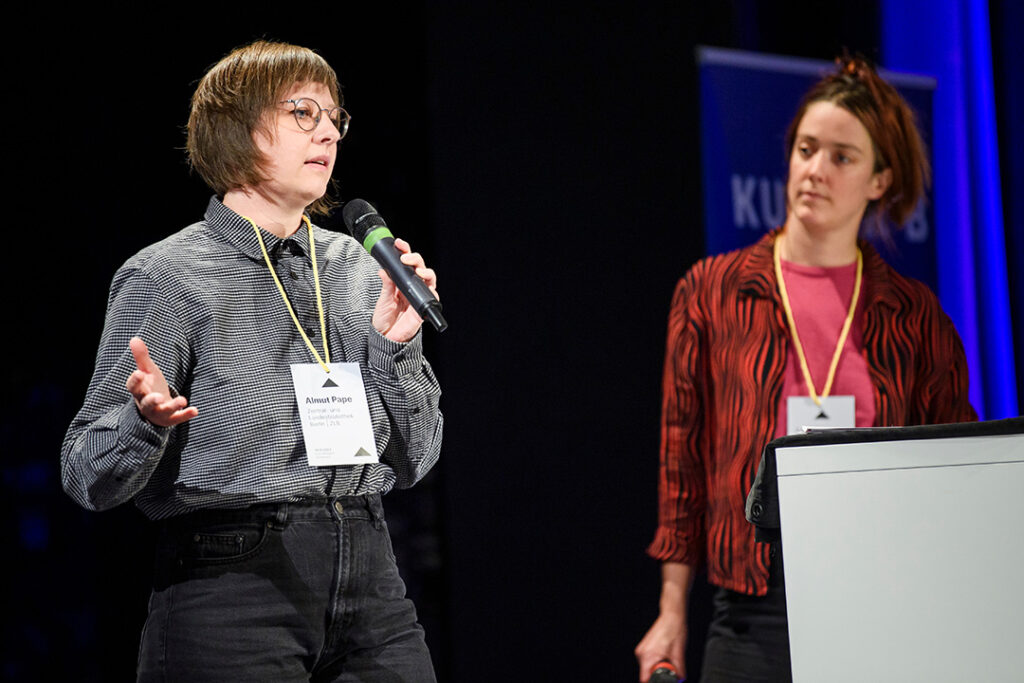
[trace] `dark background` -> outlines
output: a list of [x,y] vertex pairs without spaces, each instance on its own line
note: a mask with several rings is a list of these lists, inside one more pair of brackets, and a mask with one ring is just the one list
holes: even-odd
[[[659,398],[665,315],[674,283],[703,252],[694,48],[700,44],[829,59],[845,46],[877,59],[880,33],[875,3],[824,2],[614,3],[461,3],[425,0],[360,8],[332,5],[282,7],[239,16],[173,13],[38,16],[12,29],[7,53],[6,166],[20,181],[7,191],[5,378],[0,429],[4,538],[9,568],[3,587],[2,676],[10,680],[130,681],[149,588],[151,546],[146,521],[130,506],[98,514],[79,510],[60,490],[59,444],[89,380],[111,276],[135,251],[200,218],[210,193],[187,168],[182,150],[190,94],[206,69],[233,47],[263,36],[313,47],[337,69],[353,121],[336,169],[341,199],[367,198],[438,272],[450,329],[441,336],[426,330],[428,353],[442,382],[446,431],[441,463],[418,487],[385,498],[396,549],[443,681],[537,681],[571,679],[576,671],[595,681],[636,680],[632,649],[657,614],[658,565],[643,555],[655,524]],[[1020,75],[1010,67],[1009,48],[1022,14],[1008,2],[993,2],[993,37],[1013,309],[1021,310],[1022,180]]]

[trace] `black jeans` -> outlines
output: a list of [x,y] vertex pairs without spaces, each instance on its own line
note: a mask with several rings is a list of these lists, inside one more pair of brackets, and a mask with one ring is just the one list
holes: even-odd
[[751,596],[721,588],[716,592],[713,602],[714,612],[705,646],[704,659],[700,683],[787,683],[792,680],[789,645],[785,585],[783,579],[781,548],[773,556],[768,591],[764,597]]
[[435,678],[422,631],[397,570],[379,496],[355,496],[296,503],[259,505],[241,510],[205,510],[162,522],[157,552],[156,578],[140,649],[138,676],[139,681],[339,681],[434,682]]

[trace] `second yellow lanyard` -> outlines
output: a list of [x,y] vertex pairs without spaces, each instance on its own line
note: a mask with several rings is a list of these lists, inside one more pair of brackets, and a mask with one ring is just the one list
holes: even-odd
[[837,343],[828,372],[826,382],[820,395],[816,391],[803,348],[798,333],[782,271],[779,235],[774,242],[773,256],[775,271],[781,297],[794,345],[809,394],[815,403],[820,407],[823,398],[828,396],[831,390],[841,355],[853,321],[862,283],[863,260],[861,250],[857,248],[857,261],[855,282],[848,312]]

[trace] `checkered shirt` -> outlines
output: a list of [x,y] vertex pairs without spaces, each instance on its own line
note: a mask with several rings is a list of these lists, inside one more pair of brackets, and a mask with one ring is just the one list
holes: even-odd
[[[376,493],[413,485],[432,467],[439,455],[443,421],[438,406],[440,387],[422,352],[421,334],[406,344],[390,341],[372,329],[371,316],[380,288],[376,262],[350,236],[313,227],[331,361],[360,363],[380,462],[356,466],[311,467],[307,460],[289,365],[316,362],[292,322],[268,271],[252,226],[213,197],[203,220],[139,252],[118,270],[111,286],[105,325],[85,401],[66,433],[61,456],[62,484],[72,498],[87,509],[107,509],[131,499],[151,519],[161,519],[204,507],[238,508],[261,502],[292,502],[311,497]],[[124,383],[136,366],[127,341],[136,334],[145,341],[171,387],[198,408],[198,417],[172,428],[156,427],[141,417]],[[271,260],[305,331],[323,353],[306,228],[285,239],[262,232]]]

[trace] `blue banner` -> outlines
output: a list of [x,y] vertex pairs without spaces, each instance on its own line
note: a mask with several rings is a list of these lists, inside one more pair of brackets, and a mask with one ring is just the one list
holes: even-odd
[[[783,224],[786,214],[785,182],[788,168],[784,138],[787,126],[795,114],[801,97],[819,78],[835,69],[834,63],[715,48],[699,48],[698,55],[701,106],[702,160],[706,247],[708,255],[729,251],[751,244],[766,231]],[[937,279],[933,214],[930,191],[904,229],[892,231],[893,245],[871,240],[884,258],[901,273],[921,280],[937,291]],[[880,74],[904,96],[916,113],[926,147],[931,150],[932,102],[935,79],[881,70]]]

